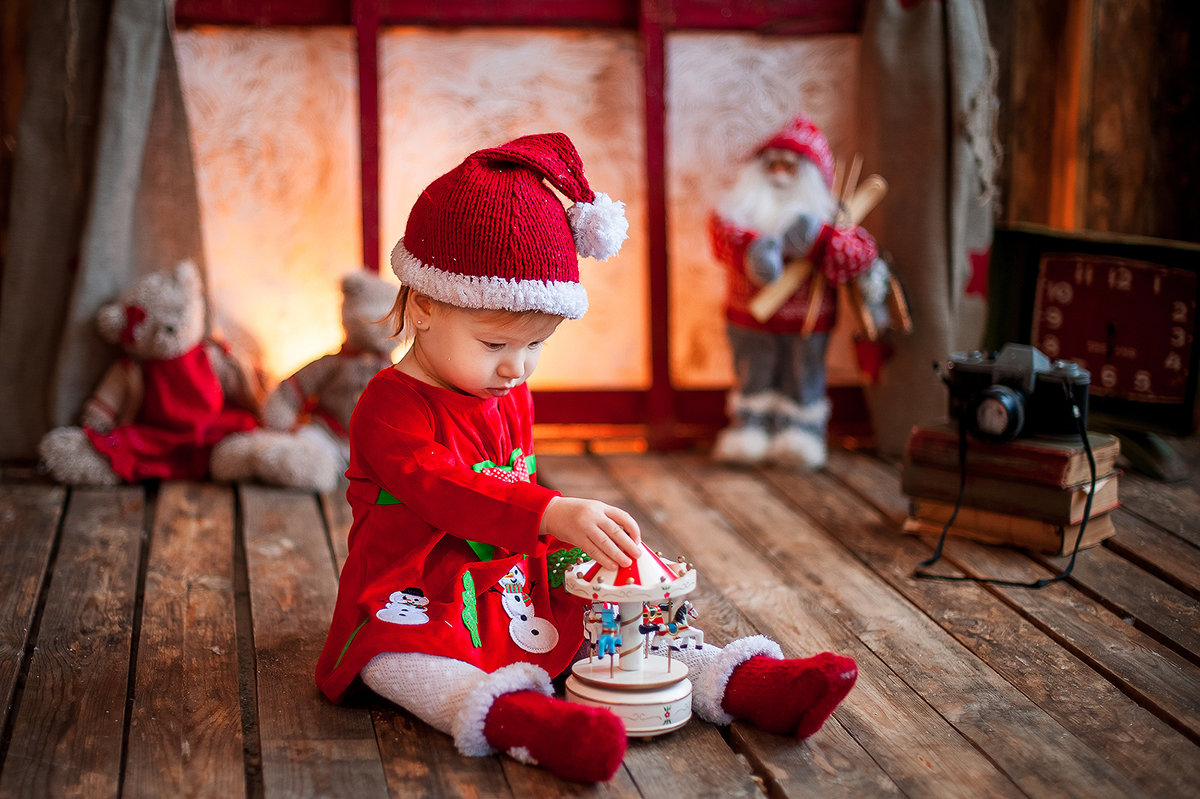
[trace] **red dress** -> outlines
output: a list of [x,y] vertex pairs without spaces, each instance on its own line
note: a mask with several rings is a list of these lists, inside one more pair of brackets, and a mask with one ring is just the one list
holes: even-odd
[[467,661],[488,672],[518,661],[533,663],[555,676],[569,665],[582,643],[584,601],[566,593],[562,586],[562,571],[573,558],[561,541],[538,535],[542,512],[558,493],[533,483],[532,398],[524,384],[501,398],[480,399],[426,384],[393,368],[381,371],[364,390],[351,418],[348,498],[354,515],[333,618],[316,670],[317,684],[330,699],[338,702],[366,662],[383,652],[419,652]]
[[114,472],[125,482],[133,483],[148,479],[202,479],[207,475],[213,446],[230,434],[250,430],[256,426],[255,416],[247,410],[226,407],[224,392],[204,345],[200,344],[180,357],[161,360],[150,359],[138,362],[143,382],[142,402],[135,421],[105,433],[84,429],[94,448],[108,459]]

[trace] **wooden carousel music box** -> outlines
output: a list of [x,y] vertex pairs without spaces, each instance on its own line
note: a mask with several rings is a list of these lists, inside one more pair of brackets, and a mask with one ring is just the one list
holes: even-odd
[[605,569],[595,562],[582,562],[566,572],[565,583],[568,592],[592,602],[585,612],[585,625],[590,651],[589,659],[576,662],[566,682],[566,697],[572,701],[607,708],[623,720],[628,736],[643,737],[658,735],[682,726],[691,718],[691,685],[686,664],[670,656],[671,646],[658,647],[668,655],[647,654],[654,637],[686,638],[697,645],[703,645],[703,633],[688,624],[692,606],[684,599],[696,586],[696,570],[681,560],[672,562],[644,547],[642,554],[629,568]]

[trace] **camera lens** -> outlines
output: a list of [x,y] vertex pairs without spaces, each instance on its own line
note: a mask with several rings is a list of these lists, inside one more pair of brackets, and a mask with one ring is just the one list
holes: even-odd
[[1025,418],[1024,395],[1005,385],[992,385],[981,391],[972,404],[967,419],[972,433],[982,440],[997,442],[1003,442],[1015,439],[1020,433],[1024,425]]

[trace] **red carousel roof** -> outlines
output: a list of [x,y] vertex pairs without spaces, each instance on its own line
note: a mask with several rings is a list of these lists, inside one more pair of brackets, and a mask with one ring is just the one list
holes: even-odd
[[599,575],[603,576],[603,581],[615,586],[632,585],[654,586],[665,581],[669,582],[678,578],[678,573],[674,570],[654,552],[643,546],[642,555],[629,566],[615,570],[603,569],[599,563],[594,563],[581,575],[584,580],[591,582]]

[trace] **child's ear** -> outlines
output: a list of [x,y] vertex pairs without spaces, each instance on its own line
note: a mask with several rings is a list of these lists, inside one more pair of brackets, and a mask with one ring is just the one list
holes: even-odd
[[429,324],[436,306],[436,302],[426,295],[414,291],[409,294],[408,302],[407,315],[418,329],[428,329]]

